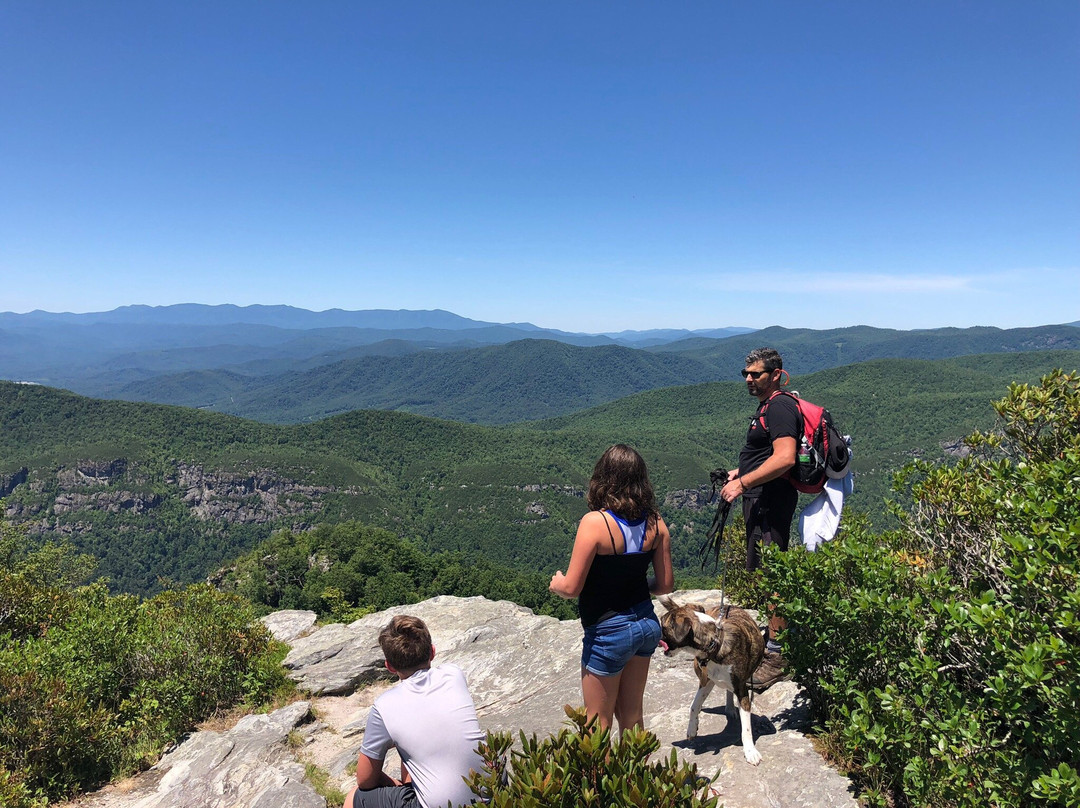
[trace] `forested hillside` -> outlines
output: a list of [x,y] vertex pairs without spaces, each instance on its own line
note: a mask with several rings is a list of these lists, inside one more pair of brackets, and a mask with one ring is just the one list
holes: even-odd
[[1049,326],[1030,329],[945,329],[907,332],[863,327],[823,331],[770,328],[760,332],[721,339],[693,338],[645,350],[614,346],[582,347],[536,338],[495,346],[454,350],[404,350],[410,342],[395,342],[397,353],[365,345],[363,353],[332,362],[330,354],[291,362],[292,369],[286,372],[280,362],[258,362],[227,370],[204,370],[140,379],[120,387],[109,385],[109,397],[200,407],[275,423],[292,423],[313,420],[356,409],[389,409],[475,423],[499,424],[548,418],[570,413],[646,390],[718,380],[737,380],[746,353],[763,344],[780,349],[791,372],[800,375],[880,358],[937,359],[984,353],[1013,353],[1049,349],[1080,349],[1080,330],[1069,326]]
[[553,417],[649,389],[714,380],[720,375],[709,363],[676,355],[662,355],[616,346],[583,348],[549,340],[529,339],[503,345],[461,351],[415,352],[400,356],[362,356],[305,371],[254,377],[223,371],[203,371],[160,377],[125,386],[118,398],[203,407],[268,422],[289,423],[314,420],[356,409],[385,409],[428,415],[460,421],[494,424]]
[[[281,527],[298,529],[352,519],[385,528],[427,550],[472,552],[515,568],[550,572],[566,562],[575,523],[584,512],[583,489],[596,457],[612,442],[636,444],[648,461],[681,568],[697,569],[696,554],[710,515],[696,495],[713,467],[733,465],[754,405],[741,382],[718,382],[640,393],[569,417],[532,424],[491,428],[392,412],[357,411],[310,424],[278,426],[184,408],[91,399],[32,385],[0,383],[0,493],[7,493],[6,514],[38,537],[70,536],[79,548],[98,557],[117,590],[154,592],[159,574],[180,581],[197,581]],[[883,360],[793,378],[792,388],[830,408],[845,431],[854,434],[857,489],[850,506],[880,515],[890,473],[913,457],[938,458],[964,435],[993,421],[991,403],[1013,380],[1033,381],[1053,367],[1080,367],[1080,352],[985,355],[945,361]]]

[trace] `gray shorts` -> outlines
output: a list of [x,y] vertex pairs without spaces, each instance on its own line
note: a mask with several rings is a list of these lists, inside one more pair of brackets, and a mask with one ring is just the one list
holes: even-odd
[[423,808],[411,784],[406,784],[399,786],[388,786],[367,790],[356,790],[353,801],[353,808]]

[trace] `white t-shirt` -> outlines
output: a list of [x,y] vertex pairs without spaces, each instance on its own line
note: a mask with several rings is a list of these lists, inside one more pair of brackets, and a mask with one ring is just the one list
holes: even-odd
[[482,761],[475,748],[486,736],[481,729],[463,671],[455,665],[447,664],[417,671],[377,698],[369,713],[360,753],[373,760],[382,761],[391,746],[396,746],[403,762],[410,773],[419,800],[425,808],[444,808],[450,800],[454,806],[467,805],[477,799],[462,778],[471,770],[481,771]]

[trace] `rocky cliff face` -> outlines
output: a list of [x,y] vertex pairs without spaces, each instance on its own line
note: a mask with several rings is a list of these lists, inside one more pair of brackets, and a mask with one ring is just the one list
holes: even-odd
[[664,506],[674,508],[695,511],[701,511],[707,509],[711,504],[712,488],[706,484],[693,489],[680,489],[669,491],[664,498]]
[[[368,711],[375,697],[391,686],[377,643],[377,631],[395,614],[412,613],[428,622],[436,649],[435,664],[450,662],[465,669],[484,729],[548,735],[564,725],[563,704],[581,704],[579,663],[581,632],[579,623],[538,616],[514,604],[475,598],[442,597],[369,615],[349,625],[314,626],[313,612],[280,612],[263,619],[274,634],[293,647],[284,664],[312,698],[266,716],[249,716],[227,732],[196,732],[152,769],[120,787],[111,787],[77,802],[81,808],[260,808],[264,806],[320,806],[325,804],[303,777],[302,762],[317,765],[344,789],[350,784],[349,764],[356,760]],[[646,724],[663,742],[657,755],[677,754],[696,763],[702,773],[715,776],[726,808],[857,807],[849,780],[825,764],[805,736],[806,708],[797,683],[780,683],[755,698],[753,726],[757,745],[765,760],[756,768],[744,761],[737,722],[730,726],[723,712],[723,694],[716,691],[702,712],[699,736],[693,741],[684,740],[688,711],[697,683],[689,661],[656,655],[653,661],[645,700]],[[718,592],[677,593],[679,601],[709,602]],[[398,763],[391,752],[386,768],[395,772]]]
[[0,498],[7,497],[17,486],[26,482],[28,475],[28,469],[24,466],[17,471],[11,474],[0,474]]
[[81,532],[79,514],[96,511],[115,513],[145,514],[160,508],[168,496],[174,496],[184,503],[193,517],[201,521],[219,521],[231,524],[265,524],[285,519],[304,521],[305,517],[323,510],[325,496],[335,493],[359,494],[359,489],[315,485],[285,478],[269,469],[256,469],[242,473],[207,469],[200,465],[177,462],[155,487],[152,475],[121,457],[108,461],[81,461],[56,469],[54,473],[29,475],[26,469],[0,478],[0,496],[7,496],[23,485],[27,493],[6,503],[5,516],[17,522],[25,522],[32,534],[58,533],[76,535]]

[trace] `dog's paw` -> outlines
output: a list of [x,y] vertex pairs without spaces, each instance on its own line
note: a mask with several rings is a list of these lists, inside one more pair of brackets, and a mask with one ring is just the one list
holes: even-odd
[[749,747],[744,747],[744,755],[746,760],[750,765],[757,766],[762,760],[762,756],[755,747],[751,746]]
[[696,719],[690,721],[687,728],[686,737],[688,740],[696,738],[698,731],[698,722]]

